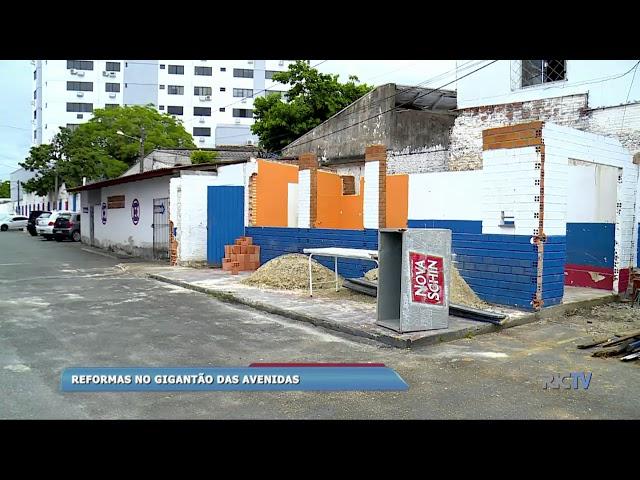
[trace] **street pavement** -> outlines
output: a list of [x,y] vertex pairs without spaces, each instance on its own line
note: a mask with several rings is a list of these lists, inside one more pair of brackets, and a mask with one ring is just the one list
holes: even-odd
[[[118,265],[130,262],[86,251],[80,243],[46,241],[23,232],[0,232],[0,419],[542,419],[640,418],[640,365],[590,357],[588,351],[577,350],[574,346],[589,337],[578,327],[562,317],[458,341],[407,351],[366,342],[284,318],[225,303],[196,292],[146,278],[144,272],[158,265],[134,262],[126,269]],[[246,366],[253,362],[381,362],[398,371],[411,388],[406,392],[349,392],[61,393],[60,374],[67,367],[98,366]],[[588,390],[543,390],[542,375],[588,370],[594,373]]]

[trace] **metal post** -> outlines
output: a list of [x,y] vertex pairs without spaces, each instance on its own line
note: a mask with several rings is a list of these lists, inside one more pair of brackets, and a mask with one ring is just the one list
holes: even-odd
[[334,257],[335,265],[334,264],[335,270],[335,274],[336,292],[340,291],[339,290],[338,283],[338,264],[337,257],[338,256]]
[[145,136],[146,136],[144,127],[141,127],[140,149],[139,154],[140,173],[144,173],[144,146]]
[[310,293],[310,297],[314,296],[313,295],[312,286],[312,254],[310,254],[309,257],[308,267],[309,269],[309,281]]

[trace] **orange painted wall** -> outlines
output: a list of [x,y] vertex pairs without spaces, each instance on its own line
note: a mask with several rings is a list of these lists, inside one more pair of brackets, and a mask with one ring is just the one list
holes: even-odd
[[288,183],[298,183],[298,167],[295,165],[290,165],[258,159],[257,192],[257,205],[256,226],[288,227]]
[[363,202],[364,180],[361,178],[359,195],[342,195],[342,181],[339,175],[323,171],[318,171],[318,202],[316,228],[323,228],[346,229],[363,229]]
[[386,189],[387,198],[386,205],[386,223],[388,228],[407,228],[408,210],[408,175],[388,175]]

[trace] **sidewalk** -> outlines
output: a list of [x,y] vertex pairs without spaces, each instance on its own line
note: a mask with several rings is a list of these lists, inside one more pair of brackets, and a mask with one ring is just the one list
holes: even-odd
[[503,313],[508,316],[500,326],[489,323],[468,320],[453,316],[449,316],[449,328],[445,329],[403,334],[375,325],[376,309],[375,300],[356,301],[348,298],[348,294],[343,295],[327,293],[311,298],[306,291],[287,291],[258,288],[239,283],[250,274],[232,275],[219,269],[196,269],[185,267],[166,267],[146,275],[151,278],[215,296],[221,300],[246,305],[259,310],[363,338],[374,340],[393,347],[404,348],[428,345],[496,331],[562,314],[567,310],[614,301],[618,297],[608,292],[572,292],[566,296],[566,303],[533,313],[502,307],[492,306],[490,310]]

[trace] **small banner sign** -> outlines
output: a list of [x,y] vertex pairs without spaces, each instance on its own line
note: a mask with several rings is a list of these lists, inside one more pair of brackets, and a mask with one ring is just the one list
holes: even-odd
[[444,263],[442,257],[414,252],[410,252],[410,261],[411,287],[412,301],[416,303],[425,303],[435,305],[444,305],[444,276],[443,267]]
[[118,195],[114,196],[109,196],[107,199],[108,209],[112,209],[125,208],[125,196],[123,195]]

